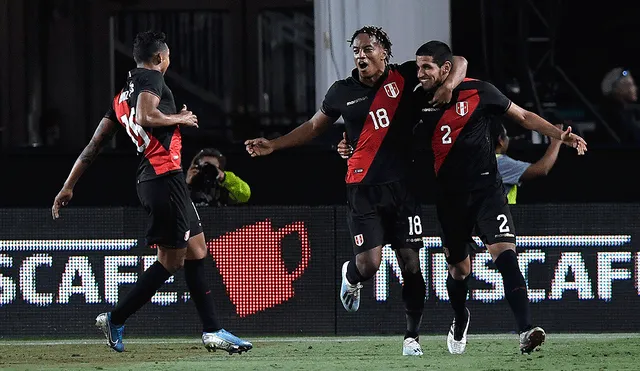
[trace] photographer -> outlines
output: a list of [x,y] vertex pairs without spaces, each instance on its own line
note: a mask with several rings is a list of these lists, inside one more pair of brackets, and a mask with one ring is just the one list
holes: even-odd
[[229,171],[225,171],[226,159],[219,150],[211,148],[207,148],[200,151],[193,159],[186,175],[186,181],[191,191],[191,199],[198,206],[222,206],[245,203],[250,199],[251,192],[249,185],[233,173]]

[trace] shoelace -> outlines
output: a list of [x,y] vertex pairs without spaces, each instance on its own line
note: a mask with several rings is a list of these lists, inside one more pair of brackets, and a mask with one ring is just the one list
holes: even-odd
[[359,290],[363,288],[363,285],[360,283],[358,283],[354,286],[348,287],[351,285],[348,285],[347,290],[347,292],[351,295],[353,295],[356,300],[359,296]]

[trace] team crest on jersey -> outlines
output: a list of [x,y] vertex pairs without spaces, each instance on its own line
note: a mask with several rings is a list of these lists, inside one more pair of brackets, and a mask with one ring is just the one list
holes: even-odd
[[395,98],[399,95],[400,91],[397,86],[395,82],[392,82],[385,85],[384,86],[385,91],[387,95],[391,98]]
[[468,102],[466,101],[462,102],[457,102],[456,105],[456,113],[461,116],[465,116],[468,112]]
[[364,242],[364,239],[363,234],[357,234],[359,235],[355,235],[354,238],[355,244],[358,246],[362,246]]

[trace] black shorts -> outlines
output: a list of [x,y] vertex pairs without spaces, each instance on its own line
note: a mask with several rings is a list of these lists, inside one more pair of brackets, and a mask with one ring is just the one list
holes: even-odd
[[437,213],[445,255],[449,264],[456,264],[466,259],[473,247],[477,246],[472,238],[475,226],[475,231],[485,245],[489,245],[501,242],[516,243],[514,222],[505,196],[500,183],[490,187],[475,191],[450,193],[440,191],[436,203]]
[[176,173],[137,183],[137,191],[140,202],[149,215],[149,226],[146,236],[147,244],[152,245],[156,244],[167,248],[186,248],[190,237],[202,233],[202,226],[197,212],[190,198],[183,172]]
[[411,248],[418,249],[423,247],[422,234],[421,208],[407,188],[404,182],[399,181],[380,185],[347,185],[347,194],[348,212],[347,219],[355,254],[383,245],[390,244],[393,249],[402,248]]

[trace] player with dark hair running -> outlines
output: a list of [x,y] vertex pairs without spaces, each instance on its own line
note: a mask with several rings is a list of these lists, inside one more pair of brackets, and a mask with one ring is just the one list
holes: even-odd
[[452,102],[440,108],[427,103],[434,92],[449,76],[452,65],[452,52],[447,44],[437,41],[430,41],[419,48],[415,54],[421,88],[416,91],[416,100],[422,122],[418,132],[426,134],[425,144],[429,142],[434,155],[434,166],[437,182],[437,196],[436,205],[445,254],[449,267],[447,286],[450,302],[455,314],[447,339],[448,348],[451,354],[462,354],[466,347],[470,315],[465,303],[468,293],[468,281],[471,267],[468,248],[471,243],[474,228],[486,246],[503,278],[506,298],[515,316],[520,337],[520,351],[528,354],[545,341],[544,329],[532,326],[526,283],[518,265],[514,224],[503,190],[502,182],[497,170],[496,159],[490,133],[490,124],[495,116],[502,115],[528,129],[559,140],[566,145],[576,148],[580,156],[587,150],[585,140],[571,132],[571,127],[563,131],[539,116],[516,105],[491,84],[483,81],[467,79],[454,89]]
[[[246,149],[253,157],[268,155],[274,151],[301,145],[311,140],[326,130],[341,116],[345,119],[346,139],[356,150],[349,160],[346,178],[349,213],[347,218],[355,254],[354,258],[343,264],[340,299],[346,311],[353,312],[359,309],[361,284],[375,275],[381,263],[383,245],[390,243],[395,252],[402,272],[403,282],[402,298],[405,304],[407,325],[403,346],[403,355],[422,355],[418,334],[424,306],[426,286],[420,269],[419,250],[423,245],[419,204],[408,190],[405,182],[409,155],[408,149],[413,127],[411,94],[418,83],[414,60],[401,64],[390,64],[391,43],[386,33],[379,27],[368,26],[355,31],[350,41],[354,56],[355,68],[350,77],[335,82],[327,92],[321,108],[312,118],[289,133],[273,140],[261,138],[245,141]],[[449,101],[453,87],[461,82],[466,72],[466,60],[460,57],[447,81],[438,91],[433,103],[445,103]]]
[[81,176],[98,154],[107,141],[122,124],[142,157],[137,174],[137,190],[140,201],[149,215],[149,227],[146,238],[149,245],[157,244],[158,260],[141,275],[136,284],[111,312],[100,314],[96,319],[96,325],[105,333],[110,347],[119,352],[124,352],[123,335],[125,321],[151,299],[166,280],[183,267],[188,288],[203,324],[202,342],[208,350],[222,349],[231,353],[239,353],[252,349],[252,344],[237,337],[221,328],[215,313],[213,298],[205,277],[204,265],[207,249],[201,224],[195,206],[191,203],[181,166],[181,151],[182,143],[180,126],[197,127],[197,117],[184,106],[181,111],[177,112],[173,95],[163,79],[170,63],[170,53],[163,33],[148,31],[137,34],[134,42],[133,55],[137,67],[129,72],[124,88],[113,100],[111,107],[101,121],[92,138],[75,163],[62,189],[55,198],[51,213],[54,219],[59,218],[59,209],[68,205],[73,195],[73,189]]

